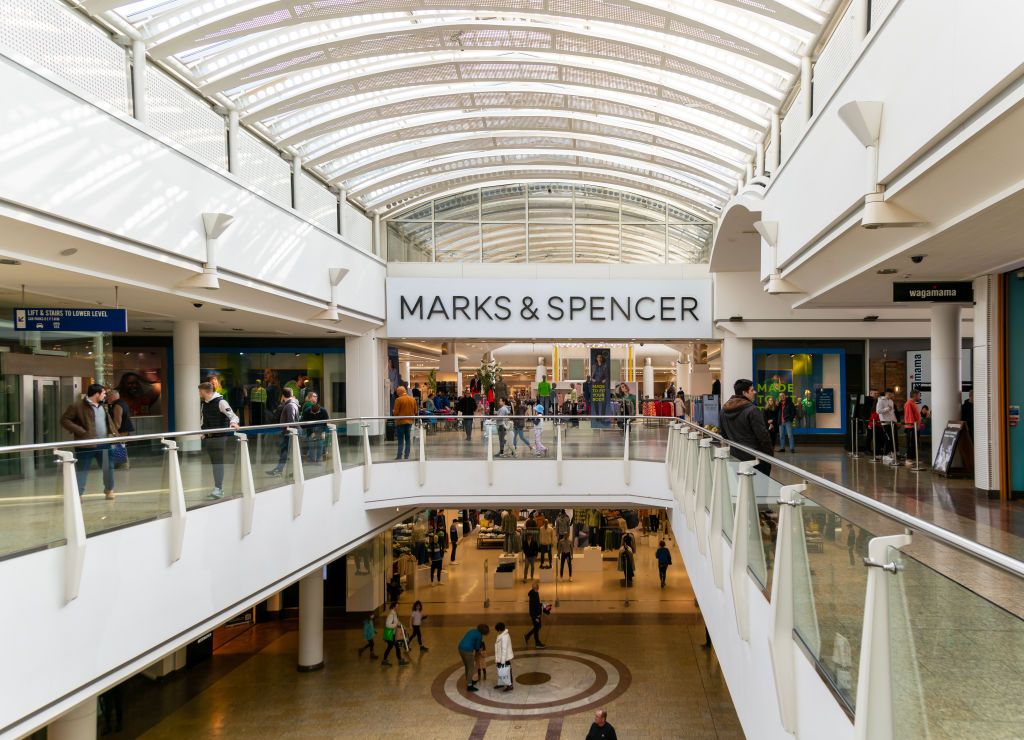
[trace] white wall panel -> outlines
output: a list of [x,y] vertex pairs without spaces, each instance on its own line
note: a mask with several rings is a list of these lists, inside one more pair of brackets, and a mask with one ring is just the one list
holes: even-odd
[[269,199],[284,207],[291,207],[291,166],[275,150],[244,129],[239,129],[238,152],[239,161],[238,176],[246,184],[252,187]]
[[236,220],[219,241],[218,259],[221,269],[321,300],[330,299],[328,279],[310,279],[310,265],[350,268],[341,296],[342,307],[376,317],[384,317],[384,264],[367,254],[369,226],[354,228],[357,215],[349,209],[349,228],[345,240],[330,234],[243,186],[232,175],[206,167],[163,140],[150,136],[136,122],[113,116],[0,55],[0,89],[20,104],[0,107],[0,198],[126,239],[154,250],[154,271],[163,253],[202,262],[206,255],[201,213],[222,211],[233,214]]
[[332,193],[321,183],[304,171],[299,176],[299,196],[300,212],[309,219],[313,221],[330,233],[337,233],[337,196]]
[[206,103],[158,68],[147,66],[147,111],[146,126],[180,144],[203,163],[227,169],[226,121]]
[[766,192],[762,217],[780,222],[779,257],[783,264],[864,201],[867,165],[866,151],[837,117],[837,108],[853,99],[885,102],[879,151],[879,178],[888,182],[958,121],[987,100],[1020,69],[1019,30],[1024,24],[1024,3],[1010,2],[961,3],[956,0],[901,0],[883,27],[877,28],[857,65],[825,106],[816,110],[810,129],[792,152],[783,134],[786,161]]

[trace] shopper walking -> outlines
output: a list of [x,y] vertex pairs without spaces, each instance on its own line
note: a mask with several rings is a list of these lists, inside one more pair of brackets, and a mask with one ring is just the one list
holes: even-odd
[[[286,387],[281,390],[283,401],[278,413],[277,424],[292,424],[298,421],[300,413],[300,408],[291,388]],[[281,476],[288,461],[291,434],[286,426],[281,433],[279,453],[279,458],[276,466],[265,473],[269,476]]]
[[[312,463],[323,463],[326,443],[326,434],[327,430],[325,424],[312,424],[303,428],[307,439],[307,459]],[[307,402],[300,415],[300,422],[326,422],[330,419],[327,410],[319,404],[319,398],[317,392],[311,392],[307,394]]]
[[[113,388],[107,391],[106,401],[109,412],[114,423],[112,432],[120,437],[131,436],[135,431],[129,405],[125,400],[121,398],[119,389]],[[127,458],[127,447],[123,445],[124,451],[124,459],[119,463],[115,462],[115,467],[129,468],[129,462]]]
[[403,628],[402,624],[397,612],[397,602],[392,602],[390,606],[390,610],[385,623],[384,635],[384,639],[387,646],[381,664],[383,666],[390,666],[392,665],[388,660],[391,651],[394,650],[400,666],[408,665],[409,661],[402,657],[402,649],[401,645]]
[[903,418],[905,434],[906,464],[913,465],[918,457],[917,441],[918,443],[917,433],[923,426],[923,418],[919,404],[921,396],[921,391],[913,390],[904,406]]
[[532,624],[532,628],[524,637],[526,644],[529,645],[530,638],[533,636],[536,648],[543,648],[547,646],[541,642],[541,634],[543,607],[539,595],[539,581],[534,581],[529,592],[529,613]]
[[456,405],[456,411],[462,414],[462,424],[466,440],[471,442],[474,423],[474,417],[477,407],[477,403],[471,394],[470,390],[467,388],[462,396],[458,401]]
[[671,553],[668,549],[664,540],[661,540],[655,554],[658,563],[660,583],[660,588],[665,588],[666,582],[667,568],[672,564]]
[[496,426],[499,443],[499,457],[505,457],[506,437],[507,433],[512,427],[511,421],[507,418],[511,412],[505,398],[499,398],[497,402],[497,415]]
[[[116,428],[105,403],[106,390],[102,385],[94,383],[87,387],[85,395],[77,401],[68,406],[61,417],[61,427],[73,435],[75,440],[89,440],[102,439],[110,436]],[[104,494],[107,500],[115,499],[113,462],[108,443],[74,448],[76,475],[80,497],[85,494],[87,478],[94,461],[100,465],[103,475]]]
[[[754,449],[770,456],[774,451],[763,415],[753,402],[756,394],[753,382],[748,379],[740,379],[734,383],[734,394],[723,406],[721,416],[722,433],[725,438],[738,444]],[[755,459],[751,454],[733,448],[731,453],[737,460],[744,461]],[[754,467],[765,475],[770,473],[771,467],[769,463],[761,461]]]
[[371,611],[365,617],[363,625],[363,634],[366,644],[357,650],[358,656],[361,657],[364,651],[369,650],[371,659],[377,659],[378,657],[375,653],[375,646],[374,642],[376,631],[374,621],[374,615]]
[[547,455],[547,448],[543,445],[542,436],[544,429],[544,408],[541,404],[537,404],[535,408],[536,416],[534,423],[533,434],[534,440],[533,451],[535,456]]
[[437,583],[440,584],[442,579],[442,568],[443,564],[444,550],[436,532],[430,534],[427,545],[430,564],[430,580],[433,585],[436,573]]
[[468,692],[474,692],[478,691],[475,674],[477,653],[484,649],[484,637],[489,634],[490,628],[485,624],[479,624],[476,628],[469,629],[458,644],[458,651],[463,663]]
[[883,456],[891,455],[894,462],[898,452],[898,447],[896,437],[894,432],[897,421],[893,389],[886,388],[882,397],[877,400],[876,409],[883,432]]
[[538,543],[531,532],[526,532],[522,549],[524,557],[524,563],[523,582],[525,583],[527,579],[534,577],[534,568],[540,548]]
[[766,403],[763,413],[764,419],[767,426],[773,449],[777,446],[779,437],[778,422],[778,407],[776,399],[772,396],[767,396]]
[[512,674],[512,661],[514,657],[511,636],[503,622],[498,622],[495,626],[496,637],[495,639],[494,654],[497,672],[497,681],[496,690],[501,689],[506,692],[510,692],[514,689]]
[[[239,419],[225,399],[215,390],[212,383],[205,382],[198,385],[199,395],[202,403],[201,410],[201,429],[208,430],[238,429]],[[224,458],[228,436],[221,431],[203,435],[202,445],[210,460],[214,486],[208,497],[214,499],[223,498]]]
[[572,583],[572,569],[573,549],[572,542],[568,535],[564,534],[559,537],[557,544],[557,551],[559,558],[560,565],[559,570],[559,577],[564,578],[565,567],[568,562],[569,579]]
[[796,408],[792,400],[788,398],[786,392],[780,392],[778,400],[777,419],[777,423],[779,430],[779,452],[784,452],[788,438],[791,453],[795,453],[795,442],[793,430],[793,424],[796,418]]
[[411,434],[412,426],[417,415],[417,405],[415,399],[408,395],[405,388],[400,385],[396,390],[392,413],[395,418],[395,427],[397,443],[397,452],[394,460],[409,459],[411,447]]
[[418,641],[420,652],[428,652],[429,648],[425,647],[423,643],[422,632],[422,622],[426,617],[423,613],[423,606],[421,600],[416,600],[413,605],[411,615],[412,634],[409,636],[408,643],[410,651],[413,641]]
[[598,709],[595,714],[595,719],[591,726],[585,740],[617,740],[617,735],[612,725],[607,722],[607,711],[603,709]]
[[451,544],[450,562],[453,563],[456,561],[456,553],[460,536],[459,533],[459,519],[454,519],[451,525],[449,533],[449,537]]
[[512,447],[512,456],[515,457],[517,453],[519,439],[527,449],[531,449],[531,444],[525,434],[526,421],[525,417],[529,414],[529,406],[525,401],[521,401],[515,409],[515,418],[512,419],[513,430]]

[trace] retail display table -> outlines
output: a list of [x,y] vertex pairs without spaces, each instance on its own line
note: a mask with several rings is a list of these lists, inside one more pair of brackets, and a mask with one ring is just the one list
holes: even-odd
[[585,547],[581,553],[575,554],[573,563],[574,569],[583,572],[600,572],[602,569],[602,552],[600,547]]

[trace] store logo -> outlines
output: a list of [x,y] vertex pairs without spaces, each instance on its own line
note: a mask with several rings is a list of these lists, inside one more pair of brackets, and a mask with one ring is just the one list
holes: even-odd
[[632,320],[669,322],[700,321],[697,311],[699,300],[693,296],[623,297],[600,295],[549,296],[546,300],[538,300],[531,296],[522,297],[516,304],[509,295],[490,296],[436,295],[431,299],[421,295],[412,299],[402,294],[399,298],[400,319],[468,321],[509,321],[515,310],[524,321],[537,321],[544,319],[551,321],[574,320],[578,317],[593,322]]

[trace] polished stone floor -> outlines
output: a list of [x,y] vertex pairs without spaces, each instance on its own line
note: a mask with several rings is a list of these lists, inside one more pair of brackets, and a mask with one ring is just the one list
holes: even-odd
[[[423,631],[429,653],[413,648],[410,666],[383,667],[355,650],[363,644],[360,628],[352,623],[325,631],[326,668],[308,675],[296,672],[297,637],[294,620],[255,626],[217,650],[211,662],[168,679],[174,699],[158,696],[160,688],[136,682],[125,701],[149,707],[131,718],[121,737],[295,738],[318,737],[424,738],[573,738],[585,736],[595,709],[604,706],[621,737],[678,738],[739,738],[743,736],[713,651],[704,647],[704,628],[682,565],[671,567],[668,588],[659,589],[653,549],[657,544],[640,537],[635,587],[623,589],[613,561],[606,562],[601,572],[575,573],[572,583],[559,583],[558,605],[543,626],[544,650],[528,649],[522,639],[529,626],[525,585],[492,593],[489,608],[483,607],[482,562],[495,558],[495,551],[477,549],[472,535],[460,546],[457,566],[446,565],[446,583],[403,593],[399,611],[406,623],[413,599],[423,600],[426,614]],[[515,690],[508,693],[493,690],[495,671],[492,654],[480,693],[467,692],[456,645],[468,627],[482,621],[492,625],[500,620],[508,623],[513,637]],[[554,583],[544,583],[540,592],[545,603],[555,601]]]

